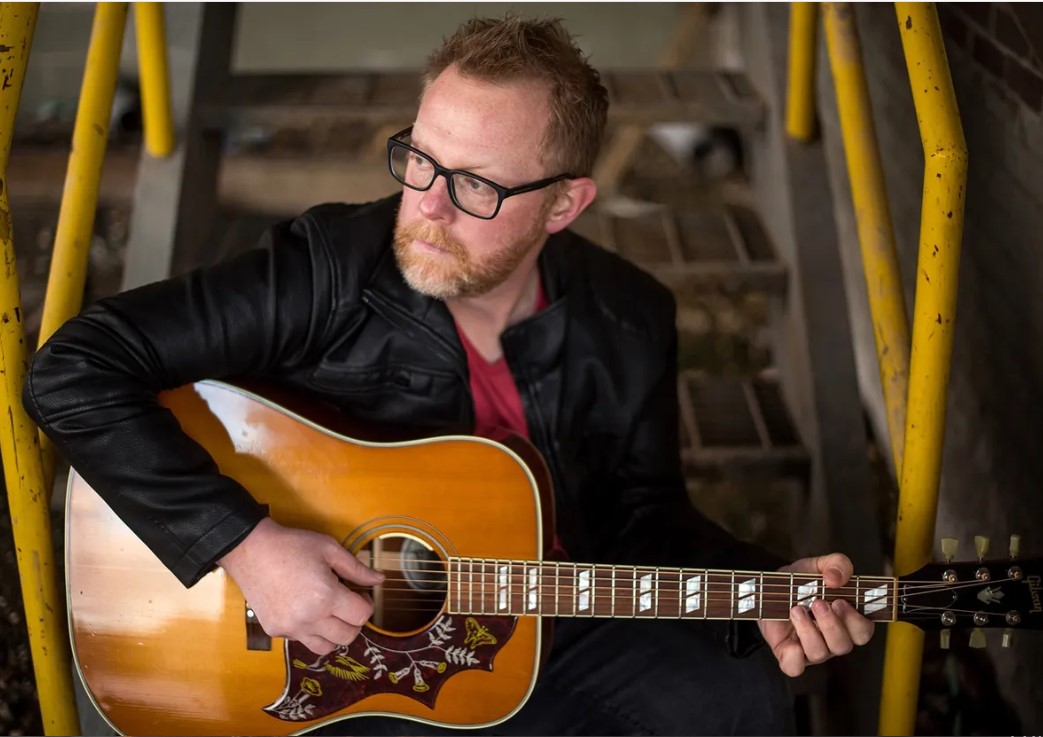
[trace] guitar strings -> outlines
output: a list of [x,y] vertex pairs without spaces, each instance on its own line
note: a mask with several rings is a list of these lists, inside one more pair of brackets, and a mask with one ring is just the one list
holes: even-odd
[[[821,586],[821,590],[828,594],[856,593],[863,594],[883,584],[885,588],[893,589],[897,582],[901,596],[926,595],[942,591],[950,591],[1020,581],[1012,577],[987,581],[905,581],[892,578],[882,578],[875,580],[862,580],[868,577],[861,577],[857,586],[848,584],[838,587]],[[460,588],[466,587],[476,589],[488,585],[498,590],[503,587],[500,582],[501,573],[493,572],[477,573],[477,578],[468,573],[455,572],[450,574],[434,577],[386,576],[385,582],[414,584],[450,585]],[[599,577],[592,577],[590,586],[577,588],[574,577],[565,581],[547,580],[547,576],[541,576],[536,586],[541,589],[555,586],[574,591],[591,591],[596,593],[626,590],[642,593],[650,593],[653,589],[643,590],[636,587],[624,589]],[[778,583],[763,582],[758,588],[765,593],[788,593],[796,586],[805,584],[791,583],[787,581]],[[523,591],[529,590],[529,584],[524,572],[508,574],[507,588],[517,588]],[[732,581],[704,581],[704,587],[699,593],[707,595],[724,587],[731,591]],[[659,577],[655,589],[660,595],[673,593],[674,589],[661,587],[665,579]],[[676,583],[680,586],[685,583],[683,579],[665,581],[671,586]],[[403,590],[423,590],[408,585]],[[812,578],[808,583],[822,581],[822,578]],[[384,591],[397,589],[384,585]]]

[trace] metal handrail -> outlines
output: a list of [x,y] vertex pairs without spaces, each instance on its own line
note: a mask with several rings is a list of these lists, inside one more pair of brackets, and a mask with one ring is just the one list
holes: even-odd
[[787,135],[804,143],[813,140],[816,134],[815,90],[815,69],[816,63],[818,2],[790,2],[790,9],[786,127]]
[[[946,413],[946,398],[951,361],[968,162],[967,149],[937,13],[934,3],[896,3],[895,6],[925,158],[915,306],[913,321],[906,433],[900,480],[899,507],[894,561],[897,575],[909,574],[930,560],[936,519]],[[924,636],[922,630],[903,622],[889,625],[885,657],[879,730],[882,735],[914,734]]]
[[21,400],[28,357],[15,254],[7,184],[7,170],[17,112],[38,15],[38,3],[0,2],[0,57],[5,65],[4,83],[0,87],[0,239],[5,267],[0,285],[0,393],[8,421],[0,432],[5,481],[31,652],[43,726],[47,735],[78,734],[79,726],[70,665],[71,659],[62,597],[58,586],[47,493],[36,427],[26,413]]

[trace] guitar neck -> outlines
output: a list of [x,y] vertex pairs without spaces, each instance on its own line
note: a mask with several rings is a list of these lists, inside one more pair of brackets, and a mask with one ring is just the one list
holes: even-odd
[[699,619],[788,619],[793,605],[810,606],[815,599],[845,599],[862,614],[875,621],[896,621],[897,608],[897,578],[856,576],[841,588],[826,588],[821,575],[684,568],[642,567],[578,563],[452,558],[448,562],[447,601],[450,613],[482,615],[545,615],[549,616]]

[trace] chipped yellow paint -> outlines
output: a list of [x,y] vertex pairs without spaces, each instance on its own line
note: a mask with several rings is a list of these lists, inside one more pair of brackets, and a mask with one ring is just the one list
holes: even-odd
[[897,471],[901,469],[904,446],[910,348],[910,333],[884,176],[863,63],[862,50],[851,3],[824,3],[824,25],[830,63],[836,89],[838,110],[873,326],[894,466]]
[[71,656],[65,623],[61,613],[64,609],[57,578],[48,502],[35,426],[24,411],[21,399],[26,373],[28,352],[25,339],[6,178],[14,125],[38,13],[38,3],[0,2],[0,61],[3,65],[3,83],[0,87],[0,240],[4,266],[0,289],[0,391],[6,416],[0,434],[5,479],[27,627],[43,726],[46,735],[80,733],[72,683]]
[[818,2],[790,2],[787,109],[786,114],[786,130],[789,136],[797,140],[808,142],[815,138],[816,128],[815,103],[815,64],[817,45],[817,33]]
[[[896,14],[924,151],[925,163],[916,290],[913,321],[906,433],[901,475],[894,569],[898,575],[906,575],[930,560],[937,506],[956,303],[968,158],[966,145],[936,9],[933,3],[896,3]],[[879,728],[880,735],[913,735],[924,640],[922,631],[908,624],[896,623],[888,626]]]

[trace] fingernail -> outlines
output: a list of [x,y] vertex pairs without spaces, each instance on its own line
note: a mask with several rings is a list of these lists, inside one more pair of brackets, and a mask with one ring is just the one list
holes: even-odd
[[832,579],[839,585],[839,583],[843,578],[843,573],[840,569],[835,567],[830,567],[827,571]]
[[798,621],[804,621],[809,617],[803,606],[798,605],[791,609],[791,616],[793,620]]

